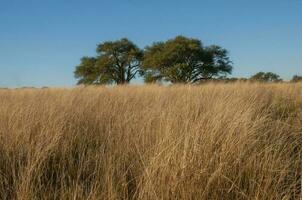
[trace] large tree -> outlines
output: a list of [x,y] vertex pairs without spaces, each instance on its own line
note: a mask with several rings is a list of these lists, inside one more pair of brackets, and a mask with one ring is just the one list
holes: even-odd
[[137,74],[141,72],[140,68],[140,64],[143,56],[143,52],[132,42],[125,38],[121,39],[122,40],[103,42],[97,46],[97,57],[83,57],[80,64],[76,68],[75,73],[74,71],[75,76],[78,80],[78,84],[105,84],[109,83],[124,84],[129,83]]
[[282,81],[282,80],[279,75],[276,74],[271,72],[259,72],[255,74],[256,75],[251,76],[250,80],[252,81],[265,82],[278,82]]
[[183,36],[178,36],[173,39],[163,42],[154,43],[152,46],[146,47],[144,55],[143,66],[142,64],[145,74],[145,80],[148,81],[162,80],[169,81],[173,83],[194,83],[202,80],[214,78],[220,76],[224,76],[231,73],[232,69],[231,61],[228,56],[228,51],[218,46],[212,46],[204,47],[201,41],[197,39],[187,38]]

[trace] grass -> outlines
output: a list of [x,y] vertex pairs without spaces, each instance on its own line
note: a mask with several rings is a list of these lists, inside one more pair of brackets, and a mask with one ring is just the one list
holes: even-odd
[[111,88],[99,87],[87,87],[71,89],[40,89],[0,90],[0,199],[157,199],[281,199],[285,200],[302,198],[301,186],[302,148],[302,84],[258,84],[239,83],[235,84],[211,84],[200,86],[175,86],[171,87],[149,86],[124,86]]

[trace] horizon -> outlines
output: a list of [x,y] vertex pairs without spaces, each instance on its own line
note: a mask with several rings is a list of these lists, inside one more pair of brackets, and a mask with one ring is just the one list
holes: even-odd
[[[295,74],[302,75],[302,42],[301,38],[302,32],[302,1],[295,0],[287,1],[279,0],[275,1],[269,0],[264,2],[257,0],[251,2],[234,0],[226,2],[221,0],[211,1],[174,1],[170,0],[163,2],[156,0],[151,2],[134,0],[120,1],[100,1],[92,0],[88,2],[76,1],[53,1],[47,0],[42,3],[36,0],[24,1],[19,0],[13,1],[4,0],[0,8],[0,21],[1,25],[0,38],[0,87],[16,88],[23,87],[70,87],[76,84],[73,72],[83,56],[94,56],[96,45],[104,41],[119,39],[123,37],[127,37],[141,48],[158,41],[164,41],[179,35],[200,39],[206,45],[217,44],[228,50],[230,57],[234,64],[233,73],[230,77],[242,77],[247,78],[260,71],[277,73],[283,80],[289,80]],[[133,84],[142,84],[141,79],[136,79]]]

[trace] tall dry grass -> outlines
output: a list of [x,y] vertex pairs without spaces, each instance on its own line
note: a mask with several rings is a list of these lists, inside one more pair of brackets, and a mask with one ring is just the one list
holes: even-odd
[[0,90],[0,199],[157,199],[301,199],[302,135],[302,84],[275,84],[269,85],[247,84],[210,84],[202,86],[178,86],[170,87],[148,86],[137,87],[131,86],[109,88],[101,87],[92,87],[69,89],[46,89]]

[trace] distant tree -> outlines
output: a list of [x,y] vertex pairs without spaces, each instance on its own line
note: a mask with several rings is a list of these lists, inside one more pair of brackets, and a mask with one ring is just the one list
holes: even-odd
[[297,82],[302,82],[302,76],[296,75],[294,75],[291,81],[292,82],[296,83]]
[[230,59],[229,59],[227,50],[215,45],[207,47],[203,46],[200,40],[196,39],[187,38],[183,36],[178,36],[173,39],[163,42],[154,43],[152,46],[146,47],[144,54],[143,65],[142,65],[145,75],[145,80],[148,81],[162,80],[169,81],[173,83],[193,83],[204,80],[211,79],[215,77],[224,76],[232,72],[232,67]]
[[76,68],[75,73],[74,71],[75,76],[78,80],[78,84],[107,84],[109,83],[124,84],[128,83],[140,73],[141,73],[140,67],[141,61],[143,57],[143,52],[132,42],[125,38],[115,41],[109,41],[99,44],[96,51],[98,55],[95,57],[83,57],[80,64]]
[[246,82],[249,80],[246,78],[240,77],[236,78],[238,77],[234,77],[230,78],[225,78],[224,80],[227,82]]
[[220,77],[207,80],[211,82],[225,83],[229,83],[242,82],[246,82],[249,80],[246,78],[244,78],[230,77],[231,78],[227,77],[221,76],[223,77]]
[[271,72],[259,72],[257,73],[250,78],[251,81],[268,82],[278,82],[282,81],[282,80],[279,75],[276,74]]

